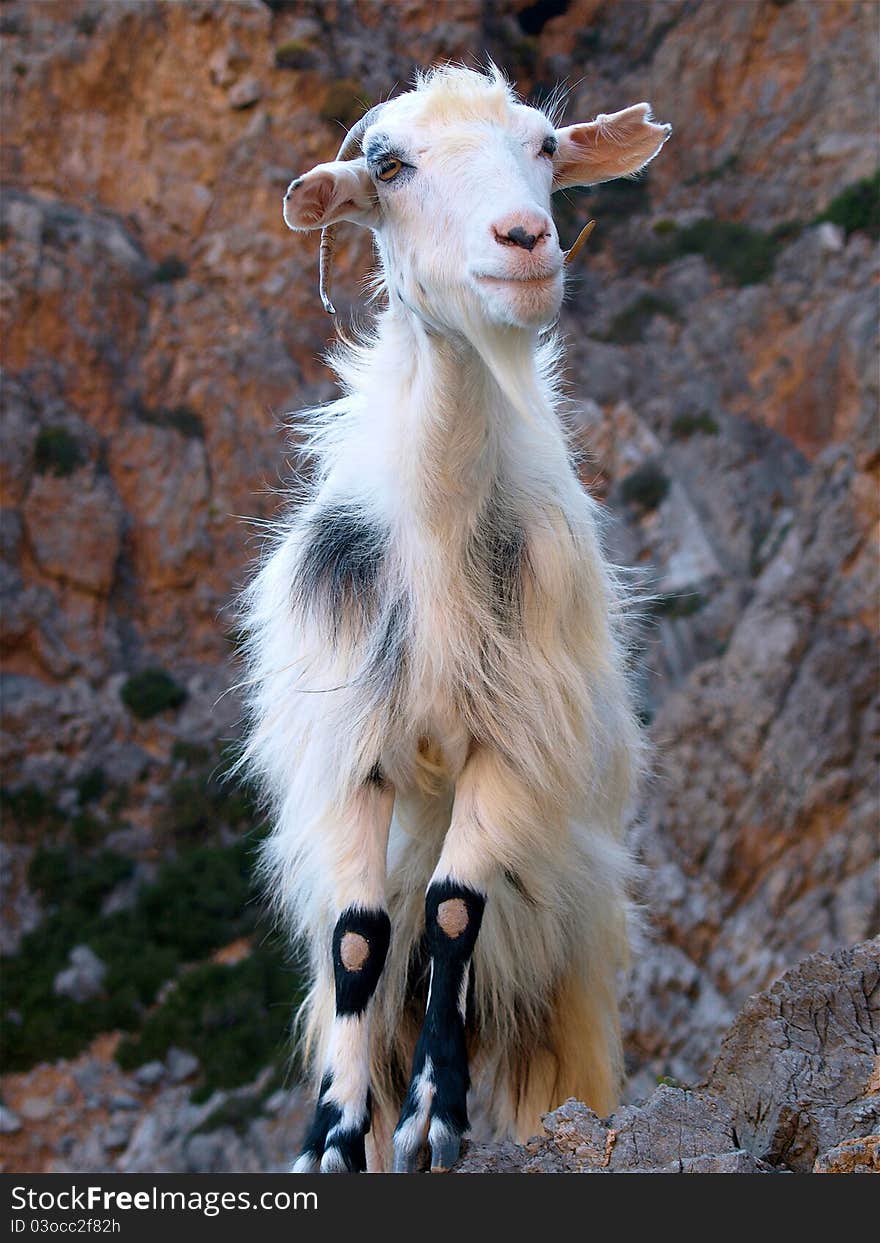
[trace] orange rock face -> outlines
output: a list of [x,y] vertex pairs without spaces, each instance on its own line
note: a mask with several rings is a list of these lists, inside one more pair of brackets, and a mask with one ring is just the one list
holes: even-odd
[[[568,379],[590,479],[616,518],[608,533],[615,558],[644,572],[653,619],[641,639],[639,690],[656,749],[658,777],[647,791],[638,829],[656,938],[636,972],[639,1006],[625,1022],[632,1065],[644,1080],[665,1072],[690,1082],[707,1069],[723,1029],[745,997],[804,954],[876,935],[876,810],[870,754],[875,737],[877,444],[876,293],[880,264],[871,228],[816,223],[838,193],[876,168],[878,5],[869,2],[581,1],[542,7],[524,0],[373,3],[12,1],[1,6],[3,199],[0,232],[4,428],[0,488],[3,541],[4,781],[12,787],[33,783],[75,803],[74,782],[95,765],[136,786],[145,768],[161,786],[172,745],[231,734],[237,714],[231,646],[235,596],[259,551],[260,522],[276,512],[295,467],[284,416],[334,394],[321,355],[333,332],[317,298],[317,241],[286,231],[280,201],[290,178],[334,154],[343,131],[369,104],[407,83],[414,66],[490,55],[527,91],[546,97],[559,79],[569,81],[568,123],[646,99],[675,134],[647,177],[559,202],[560,233],[567,244],[591,216],[599,224],[574,272],[561,326],[568,340]],[[165,668],[189,693],[184,705],[142,721],[119,698],[127,676],[149,667]],[[363,308],[361,281],[373,262],[369,236],[342,229],[334,293],[341,323]],[[697,221],[745,225],[745,232],[697,244],[686,230]],[[750,246],[771,258],[745,277],[737,263]],[[148,798],[131,815],[146,839],[154,829]]]

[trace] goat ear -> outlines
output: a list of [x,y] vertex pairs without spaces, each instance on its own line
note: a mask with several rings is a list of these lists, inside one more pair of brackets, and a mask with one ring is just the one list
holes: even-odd
[[595,184],[637,172],[657,155],[671,133],[671,125],[652,123],[650,104],[640,103],[613,114],[601,114],[591,123],[574,125],[557,131],[558,148],[554,158],[554,190],[570,186]]
[[283,216],[289,228],[299,231],[318,229],[345,220],[367,226],[371,224],[377,211],[375,192],[363,159],[339,161],[319,165],[290,184],[284,198]]

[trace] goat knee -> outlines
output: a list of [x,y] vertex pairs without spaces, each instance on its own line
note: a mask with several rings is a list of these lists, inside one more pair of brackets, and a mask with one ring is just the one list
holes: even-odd
[[336,1015],[359,1015],[365,1010],[375,991],[385,963],[390,940],[390,922],[387,912],[380,910],[371,911],[350,907],[340,915],[335,926],[333,938],[333,961],[335,981]]
[[433,958],[437,956],[450,963],[466,963],[472,954],[480,928],[485,902],[484,896],[474,890],[450,880],[431,883],[426,896],[426,931],[429,949]]

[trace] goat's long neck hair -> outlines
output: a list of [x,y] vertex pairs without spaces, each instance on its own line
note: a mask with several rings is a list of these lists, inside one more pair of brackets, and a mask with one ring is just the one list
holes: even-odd
[[[461,316],[466,330],[446,334],[398,303],[381,310],[371,325],[342,333],[327,357],[344,390],[341,399],[297,416],[306,432],[304,449],[316,458],[320,475],[326,479],[349,456],[377,465],[376,479],[384,474],[375,454],[379,445],[398,473],[409,461],[418,473],[418,491],[423,494],[435,479],[453,492],[478,478],[497,480],[503,460],[526,453],[533,454],[532,465],[552,448],[552,470],[559,470],[559,454],[571,456],[561,384],[561,344],[557,334],[495,325],[468,308]],[[407,479],[397,474],[405,500]]]

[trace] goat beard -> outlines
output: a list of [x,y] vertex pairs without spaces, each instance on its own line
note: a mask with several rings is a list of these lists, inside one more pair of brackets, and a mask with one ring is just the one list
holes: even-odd
[[518,416],[531,425],[553,415],[553,376],[560,352],[560,343],[553,329],[539,329],[494,323],[467,307],[463,319],[463,334],[480,358],[506,402]]
[[[422,289],[408,288],[398,294],[407,310],[429,330],[443,336],[462,337],[479,357],[501,394],[505,404],[531,427],[547,418],[555,419],[557,379],[562,348],[555,321],[544,328],[504,323],[489,318],[475,299],[472,290],[461,288],[447,290],[445,313],[438,313],[438,308],[429,304]],[[374,296],[388,285],[383,269],[374,276]]]

